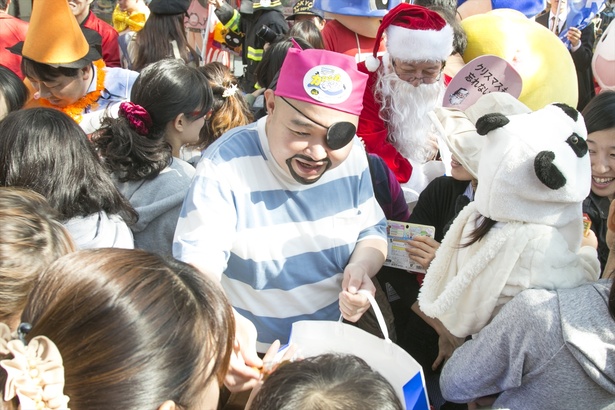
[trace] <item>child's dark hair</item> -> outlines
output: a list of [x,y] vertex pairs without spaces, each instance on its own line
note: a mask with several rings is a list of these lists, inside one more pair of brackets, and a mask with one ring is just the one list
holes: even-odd
[[116,188],[83,130],[70,117],[58,110],[47,108],[34,108],[12,112],[0,122],[0,186],[16,186],[30,189],[44,196],[52,207],[58,212],[60,220],[64,221],[79,216],[84,217],[102,211],[110,215],[118,214],[129,224],[137,220],[137,213]]
[[213,99],[211,89],[205,76],[196,68],[188,66],[176,59],[164,59],[146,67],[141,73],[133,85],[131,93],[131,102],[145,109],[151,119],[151,125],[142,136],[125,116],[121,115],[117,118],[107,118],[103,121],[101,129],[94,135],[92,140],[110,170],[121,182],[155,178],[172,161],[172,152],[170,144],[164,139],[167,125],[182,113],[191,121],[206,115],[211,109]]
[[309,20],[302,20],[295,23],[289,32],[289,37],[301,38],[308,42],[313,48],[318,49],[325,49],[324,42],[321,32],[313,21]]
[[72,77],[77,77],[82,69],[78,68],[59,67],[55,67],[29,59],[23,56],[21,64],[21,69],[25,77],[34,78],[41,81],[52,81],[61,76]]
[[185,13],[170,15],[157,14],[152,12],[146,22],[143,28],[136,37],[135,42],[137,51],[133,67],[134,71],[140,71],[150,64],[174,55],[172,41],[175,41],[178,50],[181,58],[186,64],[194,62],[198,64],[200,57],[198,54],[189,44],[185,32],[184,23]]
[[383,376],[374,370],[365,361],[353,355],[325,354],[282,365],[268,377],[252,403],[251,410],[293,410],[297,409],[308,410],[333,409],[340,410],[344,409],[361,410],[401,410],[403,407],[392,386]]
[[[289,49],[295,46],[289,37],[274,43],[264,52],[262,59],[256,68],[255,76],[260,87],[271,88],[272,82],[276,79]],[[300,45],[302,49],[309,49],[314,48],[305,40],[298,37],[293,37],[294,40]]]
[[[64,393],[70,398],[69,408],[76,410],[156,409],[169,399],[180,409],[199,409],[204,390],[211,384],[221,380],[227,372],[234,339],[234,320],[230,304],[217,285],[191,265],[140,250],[104,248],[77,251],[59,258],[41,274],[24,309],[22,320],[32,325],[25,341],[30,341],[37,336],[46,336],[56,345],[62,356]],[[5,389],[6,371],[0,367],[0,394]],[[0,408],[11,409],[15,407],[0,399]],[[0,359],[12,358],[6,355],[2,351]]]
[[0,95],[4,100],[7,107],[7,112],[15,111],[23,107],[27,101],[28,97],[28,90],[20,78],[11,70],[4,66],[0,65]]
[[462,248],[468,247],[475,243],[479,242],[483,238],[486,236],[491,229],[491,228],[498,222],[487,217],[481,215],[479,218],[478,226],[472,231],[470,235],[470,239],[467,243],[461,244]]
[[615,128],[615,91],[604,90],[593,98],[582,111],[588,134],[612,128]]

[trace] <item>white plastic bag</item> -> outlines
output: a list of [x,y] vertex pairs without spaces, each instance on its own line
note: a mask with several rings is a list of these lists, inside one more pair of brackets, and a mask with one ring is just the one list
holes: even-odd
[[385,339],[381,339],[351,325],[345,324],[340,321],[301,321],[293,323],[289,342],[299,345],[303,357],[309,357],[327,353],[342,353],[355,355],[361,358],[388,380],[394,388],[405,408],[409,410],[429,410],[429,406],[422,368],[413,357],[389,339],[388,332],[381,312],[373,297],[367,291],[360,291],[367,296],[374,310]]

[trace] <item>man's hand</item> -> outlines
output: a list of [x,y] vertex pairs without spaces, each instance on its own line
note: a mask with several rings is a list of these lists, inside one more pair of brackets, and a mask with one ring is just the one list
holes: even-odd
[[234,310],[236,327],[235,334],[234,351],[231,355],[229,370],[224,381],[225,386],[232,392],[237,392],[251,389],[255,387],[261,378],[261,373],[259,369],[263,367],[263,362],[258,356],[256,350],[256,342],[257,332],[254,324]]
[[440,243],[428,236],[416,236],[407,242],[409,246],[406,249],[411,259],[420,264],[426,271],[435,257],[436,250],[440,247]]
[[581,41],[581,32],[578,28],[574,27],[570,27],[566,35],[567,39],[571,42],[572,47],[577,47]]
[[356,263],[349,263],[344,270],[344,275],[342,285],[342,291],[339,296],[340,304],[340,308],[343,318],[351,322],[355,322],[370,308],[370,303],[366,296],[356,293],[363,289],[367,290],[373,295],[375,295],[375,288],[368,273],[363,265]]

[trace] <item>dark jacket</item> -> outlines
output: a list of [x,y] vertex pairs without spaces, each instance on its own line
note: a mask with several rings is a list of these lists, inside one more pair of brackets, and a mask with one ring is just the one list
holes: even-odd
[[600,262],[602,275],[600,277],[604,276],[604,269],[609,253],[609,249],[606,241],[607,225],[607,221],[610,203],[608,198],[598,196],[591,191],[589,195],[583,202],[583,212],[587,214],[591,220],[591,228],[598,240],[598,258]]
[[[578,112],[583,110],[583,109],[595,94],[591,64],[595,39],[594,24],[590,24],[581,31],[581,46],[574,52],[570,52],[574,63],[578,81],[578,91],[579,97],[577,107]],[[549,28],[549,12],[537,17],[535,21],[548,28]],[[563,26],[566,27],[566,22]]]
[[264,25],[268,27],[276,34],[285,34],[289,31],[288,23],[285,19],[283,14],[276,8],[260,10],[256,9],[252,14],[245,13],[234,10],[228,3],[223,3],[222,6],[215,11],[217,17],[225,27],[239,36],[243,36],[242,58],[246,68],[242,85],[243,90],[247,93],[254,91],[256,82],[255,71],[256,67],[261,60],[264,50],[265,40],[256,35],[259,29]]

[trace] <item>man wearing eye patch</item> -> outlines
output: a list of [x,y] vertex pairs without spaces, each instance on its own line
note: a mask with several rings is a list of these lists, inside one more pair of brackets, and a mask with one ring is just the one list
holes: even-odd
[[378,39],[386,32],[387,53],[381,57],[376,57],[376,51],[364,62],[359,64],[359,70],[370,75],[363,102],[364,108],[361,114],[357,134],[364,140],[368,152],[381,156],[396,176],[399,182],[419,192],[428,183],[420,167],[437,153],[437,141],[432,133],[428,113],[441,103],[444,88],[442,74],[444,63],[453,51],[453,29],[438,13],[424,7],[402,3],[391,10],[384,18],[378,32]]
[[341,316],[355,322],[368,308],[367,298],[356,291],[363,289],[375,291],[371,280],[383,264],[386,252],[386,220],[374,196],[365,150],[355,134],[367,76],[359,72],[352,57],[325,50],[290,48],[273,87],[265,91],[267,116],[250,125],[233,129],[221,137],[204,152],[184,204],[175,234],[174,256],[194,265],[220,282],[236,312],[238,345],[226,383],[232,391],[253,387],[261,374],[250,367],[263,365],[255,352],[264,353],[275,340],[287,342],[293,322],[306,319],[336,320]]

